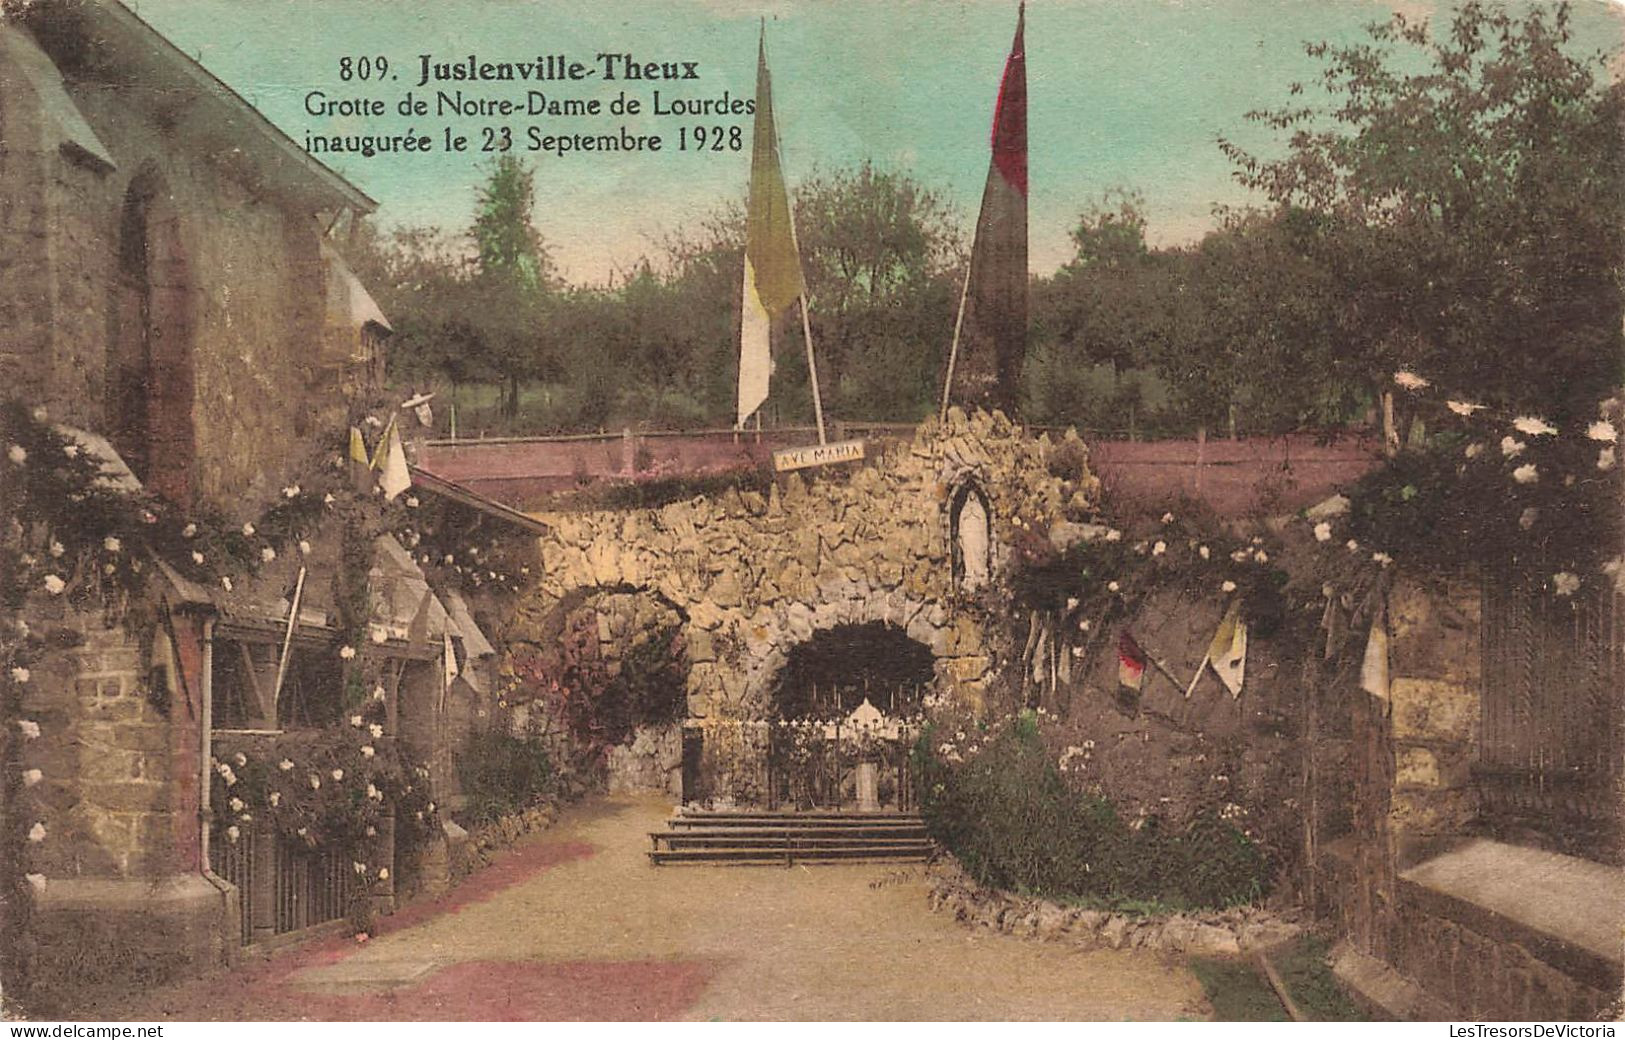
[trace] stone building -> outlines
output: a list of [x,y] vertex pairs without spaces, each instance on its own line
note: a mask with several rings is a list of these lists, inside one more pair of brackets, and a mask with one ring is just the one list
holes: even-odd
[[1434,1020],[1455,1017],[1483,1020],[1595,1019],[1618,1007],[1625,945],[1625,876],[1621,864],[1621,765],[1625,743],[1625,647],[1618,636],[1622,596],[1606,586],[1570,600],[1558,599],[1515,569],[1491,568],[1482,581],[1399,578],[1387,593],[1387,682],[1319,691],[1312,697],[1306,831],[1310,864],[1306,894],[1344,937],[1335,966],[1356,988],[1397,1015]]
[[[327,239],[328,230],[375,208],[366,194],[308,156],[243,99],[115,0],[38,0],[0,16],[0,383],[6,396],[43,415],[103,465],[108,481],[157,493],[181,511],[257,517],[320,438],[342,430],[353,398],[380,391],[387,321]],[[336,648],[332,603],[316,579],[290,627],[287,561],[232,594],[200,587],[152,560],[147,622],[132,625],[56,601],[28,608],[33,630],[63,642],[21,685],[23,758],[9,758],[0,825],[44,839],[23,845],[27,857],[0,856],[6,899],[28,895],[27,931],[10,953],[41,996],[102,982],[155,979],[232,960],[239,944],[313,922],[310,907],[279,919],[267,885],[291,861],[265,841],[257,896],[216,872],[206,809],[218,728],[284,730],[295,709],[291,693],[244,708],[244,690],[275,682],[292,692],[318,683],[310,662]],[[458,603],[455,616],[432,594],[411,556],[384,538],[369,580],[375,644],[392,671],[388,721],[428,759],[443,758],[444,648],[462,653],[464,702],[488,686],[476,676],[491,648]],[[335,564],[339,532],[324,532],[307,561],[313,575]]]

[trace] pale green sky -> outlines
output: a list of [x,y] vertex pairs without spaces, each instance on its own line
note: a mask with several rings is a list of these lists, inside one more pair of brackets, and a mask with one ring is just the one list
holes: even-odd
[[[302,142],[305,131],[358,132],[363,120],[310,117],[303,108],[309,90],[354,94],[337,76],[342,55],[386,55],[399,79],[371,93],[390,101],[391,116],[366,122],[373,133],[441,125],[445,120],[396,117],[393,103],[416,82],[419,53],[450,61],[474,52],[484,61],[522,61],[558,51],[588,61],[603,51],[699,62],[701,80],[662,87],[664,96],[752,96],[758,23],[765,15],[784,163],[789,179],[871,158],[944,190],[970,224],[985,175],[991,109],[1015,22],[1015,3],[1002,0],[686,0],[597,0],[589,4],[503,0],[125,0],[143,17]],[[1261,146],[1269,140],[1242,120],[1248,109],[1282,104],[1290,81],[1312,77],[1318,66],[1302,50],[1306,40],[1354,41],[1396,7],[1424,17],[1445,6],[1425,0],[1033,0],[1027,11],[1030,140],[1032,269],[1048,273],[1069,254],[1067,232],[1086,203],[1111,186],[1130,186],[1144,193],[1156,241],[1190,240],[1209,227],[1212,204],[1246,202],[1215,142],[1221,133]],[[567,277],[598,281],[655,249],[661,237],[743,192],[748,170],[749,118],[736,117],[746,134],[744,152],[700,155],[675,151],[677,127],[688,120],[642,116],[625,121],[633,132],[662,132],[669,149],[653,155],[536,157],[537,223]],[[470,220],[480,155],[425,155],[323,158],[379,201],[383,223],[432,223],[462,229]],[[1625,31],[1620,6],[1601,0],[1577,0],[1576,22],[1582,50],[1618,54]],[[516,116],[487,122],[601,133],[623,122],[606,116],[573,124]],[[537,89],[560,96],[612,99],[623,84],[592,80]],[[483,84],[464,92],[524,98],[524,85]]]

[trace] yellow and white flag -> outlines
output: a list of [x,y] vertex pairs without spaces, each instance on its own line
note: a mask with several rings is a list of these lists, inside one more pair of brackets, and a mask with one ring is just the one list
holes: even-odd
[[380,471],[379,482],[387,499],[392,501],[411,486],[411,478],[396,420],[392,418],[377,447],[371,465]]
[[1234,698],[1239,697],[1244,679],[1248,636],[1246,623],[1240,618],[1240,600],[1232,602],[1214,636],[1209,649],[1209,661],[1215,673]]
[[741,332],[741,344],[736,425],[741,426],[766,400],[773,366],[770,339],[772,323],[802,295],[803,281],[787,192],[782,173],[772,108],[770,75],[765,58],[765,28],[759,51],[752,158],[747,214]]

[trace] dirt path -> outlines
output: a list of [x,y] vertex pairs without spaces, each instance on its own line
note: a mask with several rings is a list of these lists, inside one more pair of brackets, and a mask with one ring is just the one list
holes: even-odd
[[1182,964],[1141,952],[1084,951],[970,930],[943,915],[928,913],[919,868],[856,865],[797,867],[652,867],[647,863],[648,831],[660,828],[670,806],[660,801],[619,799],[589,803],[465,884],[439,913],[413,911],[363,947],[348,941],[312,946],[238,972],[119,1003],[119,1017],[409,1019],[969,1019],[1169,1019],[1206,1017],[1200,986]]

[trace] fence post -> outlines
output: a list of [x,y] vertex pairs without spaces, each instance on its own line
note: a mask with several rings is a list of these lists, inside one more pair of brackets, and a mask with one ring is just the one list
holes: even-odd
[[253,941],[259,943],[276,935],[276,902],[279,874],[277,862],[280,841],[274,828],[267,826],[257,829],[250,853],[252,861],[249,867],[249,874],[252,879],[248,892],[243,894],[251,899],[250,917]]

